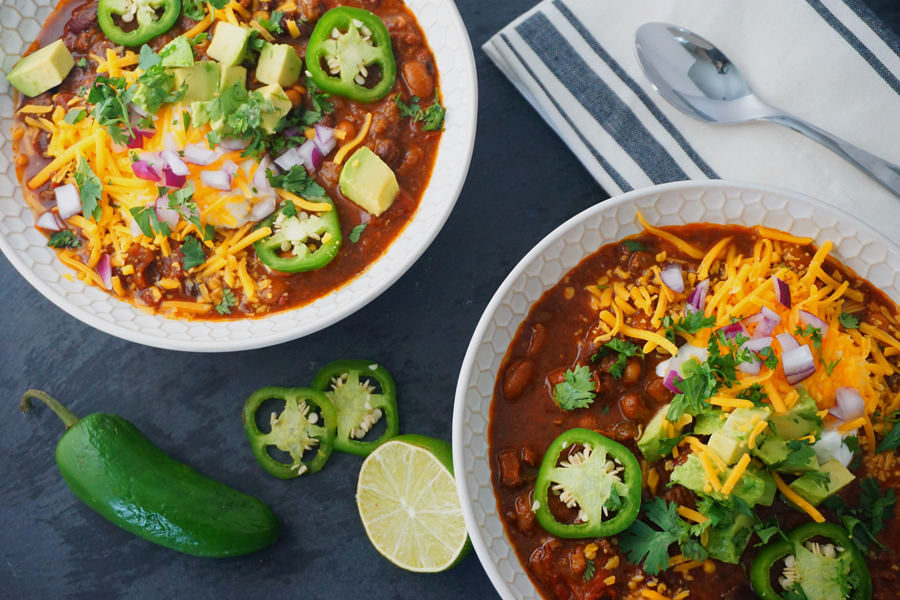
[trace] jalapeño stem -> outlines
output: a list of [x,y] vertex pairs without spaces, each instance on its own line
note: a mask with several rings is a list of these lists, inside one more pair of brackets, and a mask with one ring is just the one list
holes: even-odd
[[24,394],[20,403],[20,408],[23,413],[26,413],[33,409],[32,399],[38,399],[45,403],[63,422],[67,431],[79,421],[79,418],[55,399],[43,391],[34,389],[30,389]]

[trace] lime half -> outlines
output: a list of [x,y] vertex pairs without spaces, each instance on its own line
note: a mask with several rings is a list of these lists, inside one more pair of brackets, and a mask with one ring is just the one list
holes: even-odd
[[452,567],[466,556],[471,549],[453,474],[450,443],[417,435],[402,435],[382,444],[368,456],[361,467],[356,499],[362,521],[371,542],[380,553],[397,566],[416,572],[440,572]]

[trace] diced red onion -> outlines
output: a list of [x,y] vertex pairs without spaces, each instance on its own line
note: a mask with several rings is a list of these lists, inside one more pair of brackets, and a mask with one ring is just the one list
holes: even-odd
[[679,293],[684,293],[684,284],[681,265],[678,263],[669,263],[660,273],[660,277],[663,283],[673,291]]
[[315,135],[313,139],[315,145],[322,154],[324,156],[329,154],[336,146],[337,141],[334,135],[334,129],[324,125],[317,124],[315,127]]
[[761,369],[762,361],[754,354],[760,352],[763,348],[770,347],[773,341],[773,337],[768,337],[748,341],[741,345],[741,349],[745,349],[751,351],[750,360],[737,364],[737,368],[743,372],[750,375],[757,375]]
[[186,176],[190,174],[190,170],[185,162],[180,157],[177,152],[166,150],[161,155],[166,164],[172,171],[175,175]]
[[747,326],[756,323],[764,318],[762,313],[759,312],[747,317],[746,317],[740,321],[743,325]]
[[165,161],[161,157],[159,152],[135,152],[137,158],[145,162],[157,170],[161,170],[165,165]]
[[255,204],[253,206],[248,216],[249,221],[260,221],[273,213],[276,207],[276,201],[274,196],[267,196]]
[[681,381],[682,379],[675,370],[670,370],[667,374],[664,380],[664,384],[666,388],[675,393],[681,393],[681,390],[677,386],[677,382]]
[[167,165],[163,170],[163,174],[166,187],[175,188],[180,188],[184,186],[186,182],[186,176],[182,175],[176,175],[173,171],[170,166]]
[[164,150],[171,152],[176,152],[182,149],[179,144],[173,133],[169,132],[166,132],[163,137]]
[[128,103],[128,107],[130,111],[139,115],[142,117],[146,117],[149,113],[141,107],[135,103]]
[[274,189],[269,182],[266,171],[272,167],[270,159],[266,155],[260,162],[256,169],[252,182],[253,187],[262,195],[269,194],[274,194]]
[[78,189],[75,185],[70,183],[55,188],[54,191],[60,219],[66,220],[75,215],[82,213],[82,205],[80,195]]
[[698,284],[688,297],[685,307],[686,314],[696,311],[703,311],[705,307],[706,297],[709,287],[709,280],[705,279]]
[[311,172],[316,170],[321,163],[324,157],[315,144],[313,140],[309,140],[298,148],[298,154],[307,170]]
[[209,165],[223,155],[221,151],[217,149],[213,150],[198,144],[189,143],[185,146],[183,158],[184,162],[202,166]]
[[770,309],[766,307],[762,307],[760,313],[763,317],[763,321],[757,325],[752,336],[754,339],[771,336],[775,328],[782,320],[781,316]]
[[785,332],[775,336],[782,348],[782,352],[785,353],[793,350],[801,346],[791,334]]
[[59,221],[52,211],[47,211],[39,216],[36,221],[36,226],[46,230],[55,232],[60,231],[62,227]]
[[762,362],[756,355],[751,353],[748,361],[743,361],[737,365],[737,369],[746,374],[753,376],[758,374],[762,366]]
[[239,168],[237,164],[230,160],[225,160],[227,161],[223,161],[222,169],[221,170],[226,173],[232,176],[238,172]]
[[155,204],[155,207],[157,218],[160,222],[165,222],[173,226],[178,223],[180,216],[176,210],[169,208],[169,201],[167,197],[158,198]]
[[792,308],[792,300],[789,286],[775,275],[773,275],[772,278],[775,291],[775,298],[779,303],[787,308]]
[[161,178],[159,174],[149,162],[142,160],[138,160],[131,165],[135,176],[141,179],[154,182],[159,182]]
[[126,145],[128,149],[132,149],[143,148],[145,138],[151,138],[156,134],[152,131],[146,130],[133,129],[133,136],[129,140]]
[[819,329],[823,338],[826,336],[829,330],[829,325],[817,316],[807,311],[801,309],[799,312],[799,319],[804,326],[811,325],[815,328]]
[[858,390],[852,387],[840,387],[835,391],[836,401],[843,414],[842,420],[849,422],[859,418],[865,415],[865,402]]
[[222,139],[219,145],[227,150],[231,151],[240,150],[244,150],[249,144],[249,140],[238,139],[229,137]]
[[223,191],[231,191],[232,187],[232,175],[224,171],[201,171],[201,180],[204,185],[211,188]]
[[785,375],[787,380],[792,386],[804,380],[816,372],[815,361],[808,345],[802,345],[792,350],[782,353],[781,359]]
[[738,322],[724,326],[718,330],[722,332],[726,339],[733,339],[739,334],[745,337],[749,338],[749,333],[742,323]]
[[833,459],[843,444],[842,436],[835,430],[831,429],[823,431],[819,439],[814,445],[814,449],[816,453],[818,463],[821,465]]
[[753,352],[759,352],[766,347],[770,347],[773,342],[774,341],[772,337],[765,337],[751,340],[742,344],[741,348],[749,350]]
[[842,410],[838,405],[827,410],[829,413],[841,421],[845,421],[844,414]]
[[111,280],[112,275],[111,266],[109,255],[105,254],[102,254],[98,263],[97,262],[96,270],[103,282],[105,287],[109,290],[112,287]]

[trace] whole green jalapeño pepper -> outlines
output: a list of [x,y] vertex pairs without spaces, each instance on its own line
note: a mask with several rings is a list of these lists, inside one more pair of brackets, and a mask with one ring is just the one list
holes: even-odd
[[[377,101],[387,95],[393,87],[396,77],[396,65],[392,51],[390,35],[385,25],[378,16],[364,9],[347,7],[336,7],[325,13],[318,22],[310,38],[306,54],[307,67],[315,84],[323,91],[352,100],[365,103]],[[371,87],[367,87],[368,72],[374,65],[380,70],[380,80]]]
[[281,209],[277,211],[261,223],[258,227],[270,227],[274,233],[254,243],[254,247],[258,257],[265,265],[277,271],[292,273],[304,272],[321,268],[328,264],[337,254],[342,242],[342,237],[337,211],[332,201],[326,197],[314,199],[320,203],[330,205],[331,209],[318,215],[298,214],[293,202],[286,202]]
[[[181,12],[181,0],[99,0],[97,11],[99,25],[106,37],[115,44],[126,46],[139,46],[166,32],[173,27]],[[129,27],[136,22],[136,27]],[[115,21],[117,17],[121,25]]]
[[28,390],[22,399],[21,411],[31,411],[33,399],[41,400],[61,418],[67,430],[56,446],[56,461],[65,482],[75,495],[89,507],[114,524],[149,541],[180,552],[203,557],[224,557],[242,555],[264,548],[277,540],[281,522],[263,501],[239,492],[207,477],[166,455],[130,422],[116,415],[95,413],[80,419],[47,394],[38,390]]
[[[869,600],[871,596],[871,578],[864,559],[844,528],[830,523],[810,523],[792,530],[785,539],[768,544],[757,556],[752,565],[750,577],[753,589],[761,600],[783,600],[784,595],[775,591],[773,581],[786,592],[794,590],[794,596],[817,600],[834,596],[834,592],[839,590],[840,597],[850,600]],[[808,548],[805,543],[815,538],[825,538],[826,542],[821,542]],[[783,570],[780,574],[771,572],[776,564],[784,560]],[[798,587],[803,595],[797,592]]]
[[[271,474],[282,479],[294,478],[306,473],[314,473],[324,466],[333,448],[337,418],[335,410],[330,400],[319,391],[303,388],[266,387],[254,392],[245,403],[242,415],[243,424],[255,456],[260,465]],[[260,431],[257,425],[256,415],[261,405],[268,399],[285,400],[285,406],[281,414],[271,413],[270,420],[271,430],[268,434]],[[266,449],[271,446],[290,454],[293,463],[283,463],[272,458]],[[304,453],[316,449],[315,458],[303,461]]]
[[[577,428],[563,433],[548,448],[541,465],[534,489],[535,512],[538,522],[550,534],[564,538],[580,538],[609,536],[621,532],[633,522],[639,512],[641,500],[641,469],[634,455],[624,446],[592,430]],[[560,502],[578,511],[578,516],[572,524],[559,522],[549,508],[549,497],[551,493],[558,495]]]
[[[326,365],[316,376],[310,387],[325,393],[333,403],[337,412],[337,432],[334,446],[336,450],[362,456],[366,456],[381,444],[397,435],[399,431],[399,421],[396,402],[396,388],[391,375],[382,366],[366,360],[341,360]],[[371,442],[361,440],[383,416],[386,420],[386,431],[379,437]],[[376,393],[371,380],[377,381],[381,393]]]

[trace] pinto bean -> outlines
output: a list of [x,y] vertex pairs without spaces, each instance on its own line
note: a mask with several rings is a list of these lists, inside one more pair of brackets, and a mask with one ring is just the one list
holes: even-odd
[[393,165],[396,161],[401,151],[397,144],[391,140],[377,139],[374,143],[373,152],[389,166]]
[[664,379],[660,377],[652,380],[646,385],[645,389],[652,399],[658,403],[666,403],[671,401],[675,394],[665,386]]
[[536,368],[532,360],[526,359],[519,359],[512,362],[507,369],[504,377],[502,389],[504,396],[508,399],[514,400],[520,397],[530,386],[534,379]]
[[648,410],[640,396],[634,392],[627,392],[619,399],[619,404],[622,414],[628,419],[632,421],[643,422],[647,420],[650,415]]
[[291,102],[293,108],[297,108],[302,102],[303,98],[301,88],[298,89],[298,85],[285,90],[286,95]]
[[344,142],[349,141],[355,138],[357,134],[357,130],[355,125],[351,121],[347,120],[342,120],[337,126],[336,128],[341,130],[345,133]]
[[98,2],[89,2],[74,10],[72,14],[72,17],[66,25],[65,29],[70,33],[77,34],[91,30],[97,24],[98,16]]
[[565,374],[568,369],[565,367],[563,367],[552,371],[548,374],[547,379],[548,383],[552,386],[556,385],[563,382],[565,378]]
[[532,334],[526,354],[528,356],[534,356],[539,352],[543,345],[546,337],[546,329],[542,324],[538,323],[532,327]]
[[627,358],[627,362],[623,375],[623,382],[627,385],[633,385],[639,379],[641,372],[641,359],[634,357]]
[[413,60],[404,64],[402,68],[403,77],[412,95],[425,99],[431,97],[434,90],[434,83],[433,78],[425,64],[417,60]]
[[269,278],[271,284],[265,289],[260,291],[260,302],[267,305],[275,305],[280,303],[285,293],[289,292],[289,285],[280,277],[273,277],[275,276]]
[[614,434],[615,440],[620,442],[630,440],[636,439],[638,435],[638,425],[634,423],[626,421],[623,421],[616,426]]

